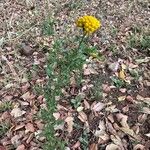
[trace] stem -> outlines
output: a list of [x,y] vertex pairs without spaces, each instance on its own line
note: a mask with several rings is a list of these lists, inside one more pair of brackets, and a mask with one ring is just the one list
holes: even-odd
[[83,34],[83,35],[80,42],[79,41],[78,50],[79,50],[81,45],[83,41],[85,36],[87,35],[85,34]]

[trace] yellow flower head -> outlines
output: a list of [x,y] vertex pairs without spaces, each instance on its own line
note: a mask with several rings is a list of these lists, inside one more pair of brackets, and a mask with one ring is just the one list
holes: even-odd
[[86,16],[88,15],[81,17],[78,19],[77,19],[76,23],[77,27],[81,27],[86,34],[90,34],[96,31],[101,25],[100,21],[96,19],[96,18],[92,16]]

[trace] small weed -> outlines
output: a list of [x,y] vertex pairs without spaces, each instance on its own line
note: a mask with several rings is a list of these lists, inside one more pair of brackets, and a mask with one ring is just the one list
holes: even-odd
[[93,86],[90,91],[90,97],[93,101],[93,99],[96,100],[100,100],[102,97],[102,87],[101,89],[102,85],[102,79],[96,76],[94,77],[93,78]]
[[10,128],[10,124],[6,123],[0,123],[0,139],[5,133],[6,135],[6,133],[9,129]]
[[81,101],[82,99],[80,95],[78,97],[77,95],[75,99],[71,99],[71,104],[72,104],[74,108],[78,108],[81,104]]
[[112,77],[111,79],[113,83],[117,88],[121,88],[125,86],[126,86],[124,81],[117,78]]
[[128,43],[130,48],[136,48],[138,49],[142,52],[146,51],[144,52],[149,53],[150,51],[149,52],[150,46],[150,35],[146,32],[148,31],[144,31],[139,27],[136,26],[132,28],[132,33],[128,39]]
[[44,94],[44,90],[42,89],[44,89],[42,85],[39,85],[37,84],[33,86],[33,88],[34,92],[38,95],[43,95]]
[[69,8],[70,11],[74,10],[79,9],[82,7],[83,3],[82,1],[78,0],[72,0],[66,4],[65,5],[66,8]]
[[11,110],[12,108],[12,103],[10,102],[1,102],[0,105],[0,113],[4,112],[8,110]]
[[111,34],[114,38],[117,34],[118,32],[118,30],[116,27],[112,27],[111,30]]
[[113,44],[109,46],[108,49],[109,50],[113,52],[116,52],[117,50],[117,45],[115,44]]
[[49,36],[54,34],[54,20],[49,17],[49,18],[45,20],[42,27],[43,35]]
[[81,146],[83,150],[87,150],[88,148],[89,142],[88,138],[88,134],[86,130],[84,130],[82,135],[79,139],[79,140],[81,144]]

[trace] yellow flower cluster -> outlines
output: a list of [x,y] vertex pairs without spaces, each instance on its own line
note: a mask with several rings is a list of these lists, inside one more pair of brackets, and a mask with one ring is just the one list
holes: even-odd
[[81,27],[86,34],[90,34],[96,31],[101,25],[100,21],[96,19],[96,18],[92,16],[86,16],[88,15],[81,17],[76,21],[76,23],[77,27]]

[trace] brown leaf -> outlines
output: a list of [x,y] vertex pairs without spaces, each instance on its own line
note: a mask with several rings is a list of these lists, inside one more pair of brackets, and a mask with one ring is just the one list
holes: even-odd
[[78,140],[72,147],[74,149],[78,149],[76,148],[80,147],[80,142]]
[[15,117],[15,118],[20,117],[26,113],[27,112],[23,111],[19,108],[15,108],[11,111],[11,115]]
[[98,145],[94,143],[92,145],[91,143],[89,150],[98,150]]
[[87,120],[87,115],[82,111],[80,112],[79,113],[78,117],[82,122],[86,122]]
[[25,150],[25,146],[22,144],[18,146],[16,150]]
[[125,80],[126,74],[125,76],[125,71],[122,69],[121,69],[118,74],[118,77],[123,80]]
[[25,127],[26,129],[25,133],[26,131],[26,133],[30,132],[34,132],[35,130],[35,129],[32,123],[27,123]]
[[0,145],[0,150],[6,150],[5,147],[4,147]]
[[110,144],[106,146],[106,150],[122,150],[120,147],[112,143],[113,144]]
[[70,116],[69,116],[65,119],[65,123],[66,122],[68,126],[67,130],[70,134],[72,132],[73,128],[74,121],[73,123],[74,119],[74,118]]
[[145,146],[141,145],[142,144],[138,144],[134,146],[133,150],[145,150]]
[[19,146],[21,142],[20,141],[20,137],[21,139],[20,135],[16,135],[11,138],[11,143],[16,147],[18,147]]
[[34,136],[34,133],[31,133],[27,139],[26,142],[28,144],[31,142]]
[[58,111],[57,113],[53,113],[53,115],[56,121],[57,120],[60,118],[60,113]]
[[126,97],[127,96],[122,96],[118,97],[118,99],[119,103],[120,101],[124,101]]
[[31,96],[29,91],[27,92],[20,97],[23,98],[25,100],[29,100]]
[[90,109],[90,105],[85,99],[84,102],[85,109]]
[[105,104],[100,102],[99,102],[95,104],[92,109],[94,111],[101,111],[105,106]]

